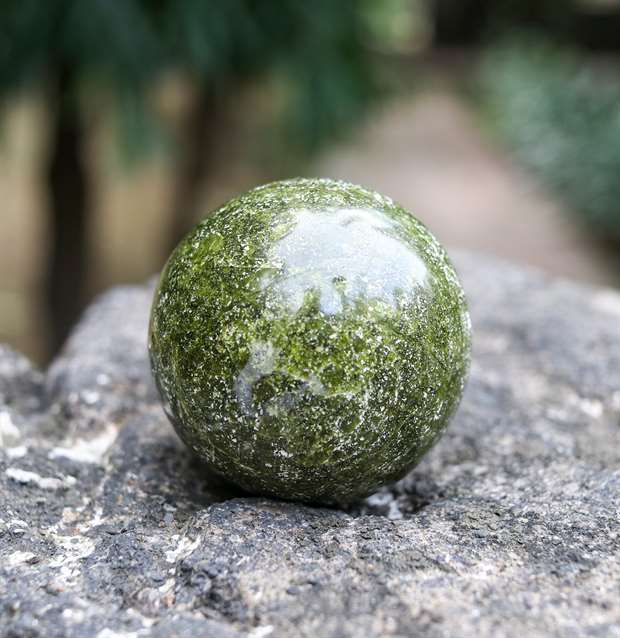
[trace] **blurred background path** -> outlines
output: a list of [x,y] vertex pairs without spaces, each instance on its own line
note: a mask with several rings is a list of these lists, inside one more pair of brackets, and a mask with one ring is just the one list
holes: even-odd
[[[550,273],[590,283],[620,286],[620,255],[606,249],[589,234],[506,153],[486,137],[469,105],[454,91],[443,85],[389,102],[348,142],[338,144],[320,155],[304,173],[350,180],[390,195],[419,217],[448,247],[474,250],[542,268]],[[32,134],[41,116],[28,103],[14,113],[13,135],[22,152],[5,165],[0,178],[0,190],[4,201],[0,280],[0,335],[39,360],[44,347],[41,327],[46,322],[45,308],[40,305],[40,268],[45,248],[46,225],[32,161],[40,151]],[[116,281],[137,281],[150,275],[161,264],[162,230],[168,226],[166,203],[171,195],[165,167],[154,161],[128,182],[102,171],[98,211],[91,233],[96,267],[91,283],[93,293]],[[216,187],[205,191],[203,210],[209,210],[222,201],[260,182],[262,177],[248,166],[223,174]]]
[[436,88],[386,106],[380,115],[349,144],[330,149],[316,164],[314,173],[344,179],[372,187],[393,197],[417,216],[449,247],[458,247],[482,252],[542,268],[553,274],[593,283],[614,286],[620,285],[620,255],[601,249],[601,244],[586,233],[555,199],[541,190],[534,180],[501,149],[494,146],[481,130],[474,114],[458,95],[447,88]]

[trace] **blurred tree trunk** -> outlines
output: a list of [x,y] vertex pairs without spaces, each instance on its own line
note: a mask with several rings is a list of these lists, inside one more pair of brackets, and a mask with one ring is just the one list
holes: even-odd
[[483,34],[488,22],[490,10],[493,5],[492,0],[434,0],[431,5],[434,25],[434,38],[436,46],[467,46],[478,42]]
[[620,50],[620,6],[616,3],[607,3],[608,7],[603,2],[599,8],[593,4],[589,11],[586,5],[581,7],[573,21],[571,34],[577,42],[588,48],[598,51],[612,51],[616,52]]
[[204,186],[210,169],[213,156],[213,146],[219,120],[219,105],[215,91],[209,88],[200,88],[193,100],[180,126],[179,141],[180,155],[175,182],[173,186],[171,222],[167,237],[167,247],[169,253],[194,224]]
[[52,354],[60,348],[81,311],[85,302],[85,289],[87,258],[86,251],[86,228],[88,201],[87,177],[82,153],[83,129],[75,92],[75,78],[70,70],[61,67],[56,77],[54,89],[55,107],[52,118],[48,175],[50,228],[51,232],[47,270],[47,284],[46,289],[51,322],[50,333]]

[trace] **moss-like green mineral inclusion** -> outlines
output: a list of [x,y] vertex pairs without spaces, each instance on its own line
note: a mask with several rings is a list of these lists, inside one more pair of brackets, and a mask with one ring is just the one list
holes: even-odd
[[439,438],[460,399],[469,362],[470,324],[463,292],[444,250],[421,223],[388,198],[358,186],[324,179],[296,179],[264,185],[229,202],[202,222],[179,244],[165,267],[152,307],[149,346],[153,372],[168,414],[181,438],[217,473],[249,491],[291,499],[341,504],[371,493],[381,485],[403,477]]

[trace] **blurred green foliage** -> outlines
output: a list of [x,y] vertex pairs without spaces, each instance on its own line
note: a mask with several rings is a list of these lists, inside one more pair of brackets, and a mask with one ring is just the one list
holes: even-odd
[[[263,127],[274,131],[266,141],[265,165],[272,167],[278,157],[298,159],[354,126],[380,91],[378,68],[373,62],[367,0],[102,0],[1,0],[0,5],[0,100],[32,85],[49,106],[50,149],[45,170],[50,219],[50,247],[46,272],[53,349],[60,346],[86,300],[87,231],[94,200],[85,153],[90,110],[101,98],[105,108],[113,95],[125,159],[137,159],[172,128],[168,140],[176,140],[171,225],[165,233],[173,246],[188,229],[204,183],[216,162],[214,138],[226,123],[226,110],[242,97],[247,86],[271,87],[274,118]],[[190,81],[193,103],[172,127],[157,111],[153,94],[165,77],[173,75]],[[244,108],[251,120],[250,104]]]
[[368,0],[314,0],[310,3],[293,0],[45,0],[4,0],[0,5],[0,96],[27,84],[52,82],[59,72],[70,78],[71,92],[77,94],[102,85],[115,91],[130,148],[140,145],[154,129],[146,108],[146,90],[166,72],[179,71],[189,75],[195,83],[223,94],[235,91],[242,81],[273,73],[285,83],[287,103],[281,112],[292,145],[312,151],[322,142],[356,122],[377,93],[378,85],[367,47],[368,27]]
[[606,237],[620,239],[620,77],[609,69],[595,64],[574,51],[559,47],[531,36],[508,39],[490,48],[484,56],[481,68],[481,95],[484,107],[491,116],[492,126],[514,150],[517,156],[565,201],[569,210],[574,211],[597,232]]

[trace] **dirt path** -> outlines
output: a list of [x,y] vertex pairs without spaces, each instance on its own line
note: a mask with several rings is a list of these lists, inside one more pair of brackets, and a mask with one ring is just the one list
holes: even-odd
[[393,197],[424,221],[447,246],[469,249],[540,267],[552,273],[587,282],[620,286],[620,256],[607,252],[585,232],[502,151],[493,147],[480,131],[474,117],[460,99],[444,89],[426,91],[417,98],[399,101],[387,107],[352,143],[331,149],[314,167],[316,174],[344,179],[370,186]]

